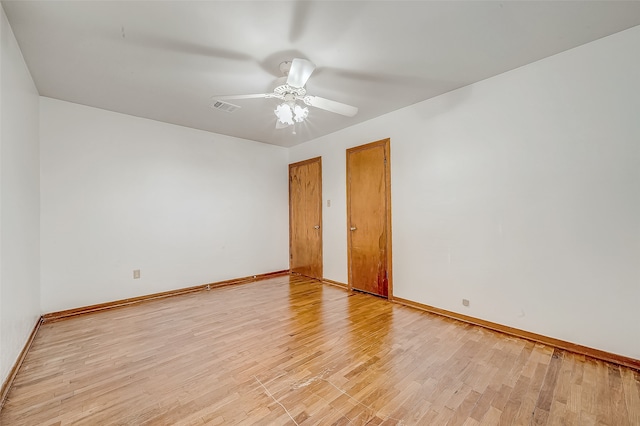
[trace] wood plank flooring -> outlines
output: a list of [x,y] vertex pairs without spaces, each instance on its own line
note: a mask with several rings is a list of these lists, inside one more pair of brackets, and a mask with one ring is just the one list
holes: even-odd
[[301,277],[285,276],[247,284],[215,289],[43,324],[15,380],[0,416],[0,425],[156,425],[245,424],[276,425],[410,425],[640,425],[640,373],[634,371],[401,306],[373,296],[348,291]]

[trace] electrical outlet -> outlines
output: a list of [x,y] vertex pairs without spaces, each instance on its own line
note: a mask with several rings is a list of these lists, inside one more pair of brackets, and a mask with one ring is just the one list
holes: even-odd
[[136,279],[140,279],[140,270],[138,269],[134,270],[133,271],[133,278]]
[[331,200],[329,199],[327,199],[327,207],[331,207]]
[[470,304],[469,300],[467,299],[462,299],[462,303],[464,307],[465,305],[467,308]]

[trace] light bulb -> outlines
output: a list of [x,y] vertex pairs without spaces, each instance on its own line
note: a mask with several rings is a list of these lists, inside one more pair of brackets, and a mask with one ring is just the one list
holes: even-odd
[[302,122],[307,118],[309,111],[307,107],[302,107],[296,104],[294,110],[295,116],[294,118],[296,122]]
[[293,112],[290,106],[286,103],[281,103],[283,104],[278,105],[274,111],[275,114],[280,122],[284,124],[291,125],[293,124]]

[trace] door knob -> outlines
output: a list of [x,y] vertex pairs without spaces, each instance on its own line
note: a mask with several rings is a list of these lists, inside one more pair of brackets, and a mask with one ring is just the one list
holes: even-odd
[[321,226],[317,225],[313,227],[315,228],[313,229],[317,229],[316,230],[321,228],[319,227]]
[[351,232],[352,231],[354,231],[358,228],[354,227],[350,227]]

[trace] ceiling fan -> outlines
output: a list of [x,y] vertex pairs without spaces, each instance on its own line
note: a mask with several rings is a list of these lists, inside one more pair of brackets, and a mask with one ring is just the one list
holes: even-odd
[[358,112],[358,108],[353,106],[316,96],[308,95],[304,86],[316,67],[313,63],[305,59],[296,58],[290,61],[280,63],[280,69],[287,78],[286,83],[276,87],[272,93],[237,95],[214,96],[213,99],[221,101],[239,99],[266,98],[274,98],[284,101],[273,110],[277,118],[276,128],[284,128],[292,125],[296,122],[303,122],[307,117],[309,112],[308,108],[295,102],[299,100],[303,104],[346,116],[352,117]]

